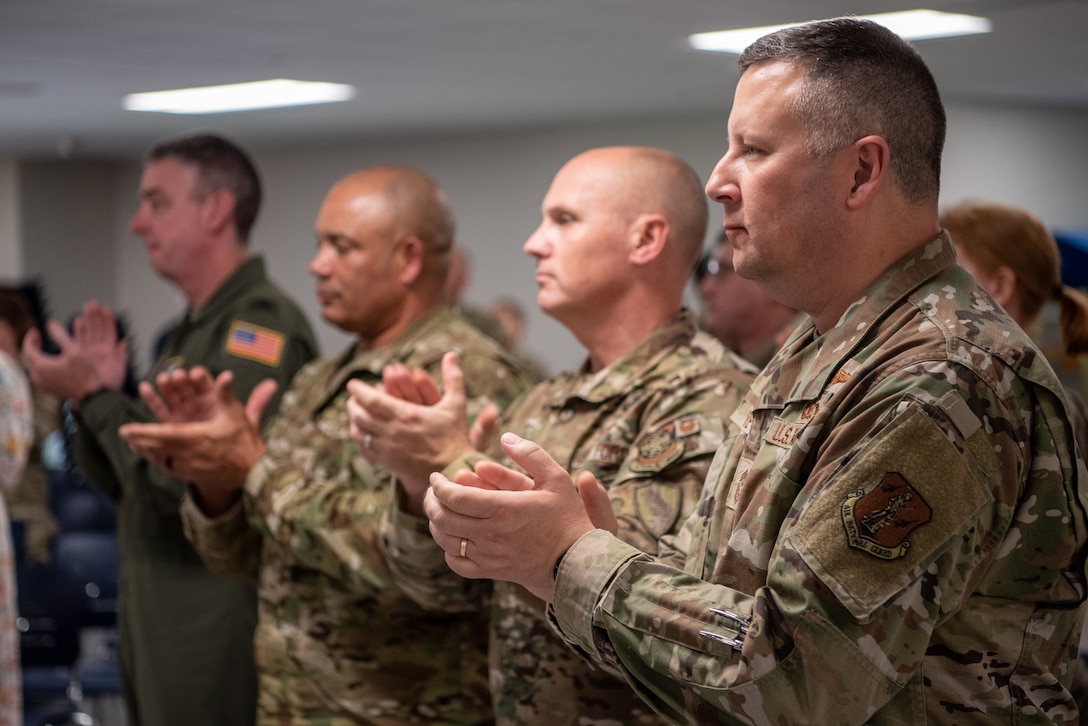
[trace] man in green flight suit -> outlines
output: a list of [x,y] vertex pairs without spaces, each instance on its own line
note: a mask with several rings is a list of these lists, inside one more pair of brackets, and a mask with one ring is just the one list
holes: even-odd
[[473,607],[457,613],[436,613],[416,604],[400,591],[386,565],[379,537],[380,522],[394,495],[392,473],[365,460],[350,435],[347,407],[349,381],[381,382],[384,368],[397,363],[437,373],[444,354],[454,350],[461,358],[472,414],[490,402],[504,407],[530,383],[511,352],[449,309],[444,286],[453,239],[453,220],[444,194],[431,177],[406,167],[377,167],[358,171],[337,182],[326,196],[314,224],[318,247],[310,266],[325,320],[358,337],[347,350],[308,365],[294,378],[265,437],[251,424],[269,391],[259,387],[243,411],[225,376],[214,380],[201,368],[159,377],[160,398],[146,385],[141,391],[164,423],[126,426],[122,431],[134,449],[163,466],[170,464],[194,485],[182,508],[188,534],[212,569],[258,579],[259,622],[255,641],[259,680],[258,724],[332,726],[365,723],[490,724],[484,614]]
[[[185,482],[135,456],[116,433],[123,423],[152,420],[146,405],[120,392],[128,342],[118,341],[112,311],[91,301],[76,320],[72,338],[54,321],[48,328],[62,351],[55,357],[42,354],[40,335],[30,332],[23,354],[35,384],[70,401],[80,423],[73,444],[74,460],[90,479],[119,502],[118,530],[121,565],[118,642],[125,705],[131,722],[140,726],[243,726],[254,721],[256,683],[252,641],[257,616],[253,585],[211,573],[184,536],[179,511]],[[284,385],[317,351],[309,324],[296,304],[266,277],[263,260],[250,253],[247,241],[261,202],[260,182],[253,164],[239,148],[218,136],[200,135],[161,142],[149,151],[141,182],[139,206],[131,221],[131,230],[144,240],[152,269],[182,292],[188,305],[183,319],[167,335],[152,375],[181,366],[202,365],[215,372],[231,370],[238,391],[248,393],[259,381],[271,378]]]

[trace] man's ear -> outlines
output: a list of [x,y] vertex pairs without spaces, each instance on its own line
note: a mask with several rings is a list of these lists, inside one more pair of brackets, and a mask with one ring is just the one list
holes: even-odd
[[211,193],[203,202],[204,212],[203,220],[206,226],[215,233],[221,232],[225,227],[234,225],[234,214],[236,203],[235,195],[229,189],[221,188]]
[[408,235],[400,240],[395,251],[400,269],[399,278],[403,284],[410,285],[417,281],[423,272],[424,264],[424,242],[414,235]]
[[885,182],[889,173],[890,150],[885,139],[879,136],[871,135],[858,140],[851,147],[854,151],[853,183],[847,202],[849,208],[859,208],[871,202],[877,191]]
[[632,235],[630,257],[633,264],[646,264],[657,258],[663,251],[669,235],[669,224],[664,215],[657,213],[649,213],[638,216],[632,228]]

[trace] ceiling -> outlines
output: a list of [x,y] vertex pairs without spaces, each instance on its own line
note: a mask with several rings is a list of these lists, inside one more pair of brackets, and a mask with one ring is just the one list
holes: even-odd
[[[955,1],[839,0],[0,0],[0,154],[30,157],[95,157],[135,154],[157,139],[199,128],[215,128],[252,146],[340,139],[564,123],[628,116],[692,114],[728,107],[736,77],[734,56],[690,51],[684,40],[692,32],[920,7],[983,15],[993,20],[993,33],[966,38],[917,42],[948,100],[1012,102],[1088,110],[1088,0],[961,0]],[[121,98],[131,92],[264,79],[277,77],[350,83],[358,87],[356,98],[345,103],[221,115],[179,116],[122,111]]]

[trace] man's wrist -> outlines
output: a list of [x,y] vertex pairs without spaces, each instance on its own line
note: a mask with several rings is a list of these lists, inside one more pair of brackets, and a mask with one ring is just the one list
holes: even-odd
[[217,518],[232,508],[241,499],[242,489],[231,489],[225,490],[210,488],[203,488],[190,484],[191,490],[194,496],[194,501],[203,514],[210,518]]
[[553,569],[552,576],[552,580],[553,584],[557,579],[560,568],[564,558],[569,550],[569,547],[568,550],[564,550],[559,556],[555,562]]

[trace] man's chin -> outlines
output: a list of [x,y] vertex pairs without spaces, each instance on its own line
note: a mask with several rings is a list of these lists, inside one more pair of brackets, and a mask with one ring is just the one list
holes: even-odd
[[560,306],[542,291],[537,295],[537,304],[539,309],[544,313],[554,318],[557,310]]

